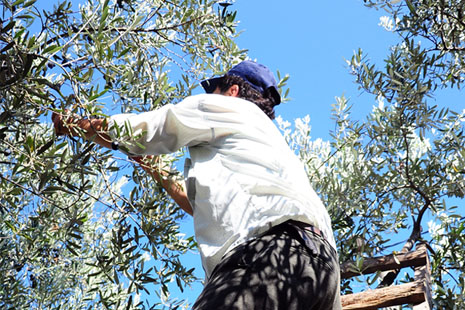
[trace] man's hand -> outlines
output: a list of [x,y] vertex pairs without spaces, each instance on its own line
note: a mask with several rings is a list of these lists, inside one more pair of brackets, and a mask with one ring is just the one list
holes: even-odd
[[[53,112],[52,117],[52,121],[54,125],[55,132],[58,136],[65,135],[73,136],[71,133],[70,128],[76,121],[74,117],[70,115],[65,115],[55,112]],[[65,113],[68,114],[68,110],[65,110]]]
[[86,140],[90,140],[102,146],[107,148],[111,148],[111,140],[109,136],[106,131],[107,129],[107,121],[104,119],[84,119],[74,114],[66,115],[69,110],[65,110],[66,114],[62,114],[53,112],[52,117],[52,122],[53,122],[55,131],[57,135],[78,136],[80,135],[79,132],[82,132]]

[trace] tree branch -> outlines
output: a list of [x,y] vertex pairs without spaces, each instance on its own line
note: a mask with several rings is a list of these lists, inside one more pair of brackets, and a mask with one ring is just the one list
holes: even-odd
[[[408,130],[404,127],[402,127],[402,137],[404,141],[406,152],[404,167],[405,173],[406,178],[408,183],[408,187],[412,189],[423,198],[424,202],[425,202],[423,206],[420,210],[418,215],[416,219],[412,216],[413,222],[413,226],[412,231],[408,239],[399,253],[406,253],[412,249],[415,244],[421,237],[421,222],[425,213],[430,207],[432,203],[431,199],[418,187],[412,179],[410,172],[410,145],[408,135]],[[383,287],[391,285],[394,281],[401,269],[396,269],[384,273],[380,276],[381,282],[378,287]]]
[[[174,30],[185,25],[192,23],[204,17],[205,16],[200,16],[178,24],[159,28],[148,28],[148,29],[140,27],[140,28],[131,29],[127,27],[112,27],[114,28],[106,27],[102,28],[102,32],[112,32],[141,33],[156,33],[166,39],[173,43],[173,41],[166,38],[162,31],[170,30]],[[99,29],[96,29],[91,26],[87,29],[86,27],[90,20],[83,25],[75,26],[71,29],[76,29],[74,33],[76,37],[80,33],[87,33],[91,34],[99,32]],[[61,38],[65,38],[70,36],[70,33],[66,32],[49,39],[46,43],[47,45],[57,41]],[[144,24],[148,22],[147,19]]]

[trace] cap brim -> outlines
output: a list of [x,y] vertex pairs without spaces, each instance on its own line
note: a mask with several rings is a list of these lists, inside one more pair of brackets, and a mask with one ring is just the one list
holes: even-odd
[[206,93],[213,93],[216,89],[221,78],[222,77],[216,77],[218,78],[214,78],[207,80],[205,80],[201,82],[201,85],[204,89]]

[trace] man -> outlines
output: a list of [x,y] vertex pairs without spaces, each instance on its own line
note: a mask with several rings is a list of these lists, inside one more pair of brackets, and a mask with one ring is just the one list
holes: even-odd
[[[281,102],[274,76],[266,67],[251,61],[244,61],[234,67],[225,76],[201,82],[207,94],[188,97],[176,105],[167,105],[157,110],[140,114],[121,114],[112,116],[109,120],[94,120],[71,119],[68,126],[61,116],[55,114],[53,120],[58,134],[77,135],[74,125],[83,128],[86,137],[105,147],[119,149],[130,156],[143,155],[155,155],[173,152],[184,146],[188,147],[190,156],[185,165],[186,190],[166,182],[162,184],[184,210],[193,216],[195,234],[206,276],[205,287],[192,309],[341,309],[339,297],[339,267],[333,234],[328,213],[310,185],[302,164],[289,147],[272,121],[274,117],[274,106]],[[123,133],[128,126],[133,131],[130,139]],[[146,167],[154,176],[159,173]]]

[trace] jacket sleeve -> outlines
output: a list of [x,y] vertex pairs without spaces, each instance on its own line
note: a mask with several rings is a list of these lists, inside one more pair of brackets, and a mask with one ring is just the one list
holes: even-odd
[[109,123],[109,133],[112,140],[118,142],[121,151],[131,156],[136,155],[155,155],[171,153],[176,151],[184,146],[191,146],[210,141],[214,133],[214,129],[206,122],[202,111],[198,108],[199,104],[195,97],[189,97],[176,105],[168,104],[156,110],[139,114],[119,114],[111,117]]

